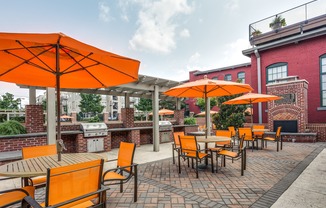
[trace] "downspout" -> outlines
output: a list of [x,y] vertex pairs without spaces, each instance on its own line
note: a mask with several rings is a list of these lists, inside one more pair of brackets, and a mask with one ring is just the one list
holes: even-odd
[[[261,79],[261,58],[259,53],[257,49],[254,52],[257,59],[257,83],[258,93],[261,93],[262,92]],[[262,104],[260,103],[258,103],[258,112],[259,124],[263,123],[262,122]]]

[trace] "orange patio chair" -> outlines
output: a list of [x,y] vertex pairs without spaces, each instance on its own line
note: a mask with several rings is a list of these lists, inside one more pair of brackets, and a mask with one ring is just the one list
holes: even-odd
[[[254,131],[253,134],[253,136],[257,142],[257,150],[258,148],[258,140],[261,140],[261,146],[262,144],[261,148],[263,149],[263,143],[264,131]],[[265,129],[265,126],[263,125],[253,125],[253,127],[251,128],[256,129]]]
[[267,146],[267,141],[272,141],[277,142],[277,153],[279,150],[279,141],[281,144],[281,148],[280,148],[282,151],[282,146],[283,146],[282,142],[281,131],[282,127],[280,125],[277,129],[275,136],[276,137],[264,137],[264,141],[266,142],[266,148]]
[[31,186],[26,186],[22,188],[21,188],[5,190],[0,191],[0,207],[8,207],[15,204],[22,203],[23,198],[27,196],[32,196],[30,197],[34,198],[34,195],[35,187]]
[[[209,157],[211,158],[212,170],[212,174],[214,171],[213,159],[212,154],[209,154],[201,152],[202,151],[206,151],[204,150],[205,149],[201,150],[198,148],[198,144],[195,136],[179,136],[180,144],[180,150],[178,153],[178,159],[179,173],[181,173],[181,163],[180,158],[183,157],[184,159],[192,159],[192,168],[193,166],[193,160],[195,160],[196,166],[196,178],[198,178],[198,163],[202,161],[204,159]],[[188,161],[188,167],[189,165],[189,160]]]
[[[43,156],[53,155],[57,154],[56,144],[50,144],[52,145],[37,146],[27,147],[23,147],[22,150],[22,158],[25,159]],[[33,186],[36,188],[44,187],[46,182],[46,177],[44,176],[38,176],[36,177],[28,178],[28,181],[25,182],[25,185],[28,185],[26,184]]]
[[120,142],[120,145],[118,154],[118,158],[113,160],[109,160],[108,162],[115,161],[117,161],[117,167],[113,169],[110,169],[104,172],[103,177],[103,181],[105,185],[111,185],[120,184],[120,191],[122,194],[123,190],[123,183],[125,183],[129,181],[133,176],[134,178],[134,202],[137,202],[138,179],[137,168],[138,164],[133,163],[134,156],[135,150],[136,145],[134,143]]
[[251,142],[252,144],[252,150],[253,152],[255,139],[252,134],[252,129],[250,128],[245,127],[247,128],[238,128],[239,136],[241,139],[244,135],[244,140],[247,144],[245,145],[248,146],[248,143]]
[[173,134],[174,142],[172,144],[172,152],[173,160],[173,164],[175,164],[175,155],[174,153],[176,150],[177,154],[179,150],[180,151],[179,135],[180,136],[184,136],[184,132],[174,132]]
[[[217,156],[222,156],[221,166],[225,167],[226,163],[226,157],[231,158],[233,163],[233,160],[236,159],[236,160],[241,158],[241,176],[243,176],[244,172],[245,169],[246,171],[246,146],[245,148],[243,144],[244,142],[245,134],[243,134],[240,138],[238,149],[238,151],[236,152],[231,151],[227,150],[222,150],[217,153],[219,155]],[[217,162],[218,164],[218,161]],[[218,171],[218,168],[217,169]]]
[[106,191],[110,188],[103,185],[102,184],[103,159],[101,159],[65,166],[52,168],[47,170],[47,175],[45,195],[45,203],[40,204],[30,197],[25,197],[23,201],[23,207],[26,207],[31,204],[33,208],[44,207],[92,207],[90,206],[102,207],[106,207]]

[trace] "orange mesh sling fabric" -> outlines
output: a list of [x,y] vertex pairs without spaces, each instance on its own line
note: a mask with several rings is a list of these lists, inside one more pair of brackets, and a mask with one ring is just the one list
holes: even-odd
[[[232,131],[222,130],[216,130],[216,136],[222,136],[231,138],[231,132]],[[216,144],[216,146],[220,146],[231,145],[231,140],[230,138],[230,141],[223,141],[214,143]]]
[[184,136],[184,132],[175,132],[173,133],[175,146],[178,147],[180,146],[179,137],[180,136]]
[[33,158],[35,157],[51,155],[57,154],[57,152],[56,145],[54,144],[52,145],[37,146],[29,147],[23,147],[22,149],[22,153],[23,159]]
[[[103,160],[95,160],[93,161],[85,162],[67,166],[59,167],[48,170],[48,176],[46,196],[45,206],[53,205],[87,194],[99,190],[101,186],[101,179],[103,163]],[[68,207],[85,202],[98,197],[98,194],[85,198],[61,207]]]
[[[132,164],[133,160],[134,152],[135,148],[135,144],[133,143],[121,142],[120,145],[118,156],[117,166],[120,167],[129,166]],[[131,172],[131,167],[129,167],[124,170]]]
[[0,207],[8,206],[9,205],[16,202],[18,203],[20,201],[27,195],[23,190],[27,191],[28,194],[33,198],[34,198],[34,194],[35,188],[32,186],[27,186],[20,189],[8,190],[7,191],[9,192],[4,193],[0,193]]
[[[264,133],[263,131],[259,132],[260,131],[256,131],[254,132],[253,133],[254,137],[257,138],[262,138]],[[265,127],[266,126],[260,125],[253,125],[253,129],[264,129]]]
[[236,134],[235,127],[233,126],[229,126],[228,129],[231,133],[232,138],[233,137],[237,135]]
[[252,132],[251,128],[240,128],[238,129],[239,133],[239,137],[241,138],[245,133],[244,141],[253,141]]

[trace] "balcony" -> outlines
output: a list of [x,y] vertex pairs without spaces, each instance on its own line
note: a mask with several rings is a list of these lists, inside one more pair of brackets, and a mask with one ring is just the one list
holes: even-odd
[[[320,28],[326,27],[326,12],[325,8],[326,0],[315,0],[283,12],[258,21],[253,23],[249,25],[249,41],[252,46],[257,46],[279,40],[285,38],[305,33],[316,30]],[[271,24],[276,18],[284,19],[287,25],[276,27]]]

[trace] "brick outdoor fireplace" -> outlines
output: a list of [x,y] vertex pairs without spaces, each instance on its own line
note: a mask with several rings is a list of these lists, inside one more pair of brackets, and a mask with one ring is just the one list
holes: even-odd
[[269,129],[275,130],[280,124],[282,127],[282,132],[305,133],[308,121],[308,98],[307,94],[308,88],[308,82],[305,80],[298,80],[296,76],[288,77],[287,78],[281,79],[274,83],[267,85],[267,94],[277,95],[283,97],[283,99],[268,103],[268,123]]

